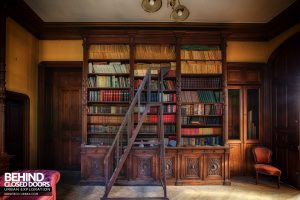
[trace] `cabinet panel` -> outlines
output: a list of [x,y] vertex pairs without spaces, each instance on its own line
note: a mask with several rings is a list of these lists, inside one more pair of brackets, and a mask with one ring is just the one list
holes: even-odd
[[182,157],[182,177],[185,179],[201,179],[201,159],[200,155],[184,154]]
[[245,70],[245,81],[248,83],[260,83],[261,81],[261,74],[260,70]]
[[260,84],[264,81],[262,80],[263,76],[263,69],[265,64],[263,63],[239,63],[237,62],[231,63],[230,62],[227,64],[228,68],[227,72],[228,80],[228,84],[238,84],[236,85],[243,84]]
[[242,91],[241,87],[230,87],[228,90],[228,139],[231,140],[241,140],[242,132],[242,106]]
[[157,158],[156,151],[152,151],[136,150],[132,153],[132,179],[139,180],[156,180],[157,178],[157,167],[159,166],[159,162],[157,162]]
[[178,163],[177,159],[177,155],[176,151],[168,151],[166,152],[165,161],[165,170],[166,178],[168,183],[174,183],[176,182],[177,174],[176,176],[178,169],[177,165]]
[[242,175],[242,167],[243,161],[242,144],[240,143],[235,143],[237,144],[231,143],[229,144],[230,148],[230,175],[233,176],[238,176]]
[[91,182],[104,182],[105,179],[104,174],[104,159],[107,149],[105,148],[82,148],[81,151],[81,169],[82,167],[81,174],[82,182],[88,181]]
[[224,171],[223,167],[224,155],[220,154],[205,154],[204,157],[204,180],[218,180],[223,178],[224,176]]
[[237,69],[236,70],[232,69],[230,70],[228,70],[228,83],[231,84],[239,83],[243,82],[243,80],[242,71]]

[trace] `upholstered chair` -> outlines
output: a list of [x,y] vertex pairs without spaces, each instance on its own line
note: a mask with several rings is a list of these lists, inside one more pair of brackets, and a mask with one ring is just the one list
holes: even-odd
[[261,147],[260,146],[252,148],[255,162],[254,166],[256,173],[256,184],[258,184],[258,174],[264,174],[268,175],[277,176],[278,182],[278,188],[280,188],[280,182],[281,170],[271,165],[272,161],[272,151],[269,149],[265,147]]

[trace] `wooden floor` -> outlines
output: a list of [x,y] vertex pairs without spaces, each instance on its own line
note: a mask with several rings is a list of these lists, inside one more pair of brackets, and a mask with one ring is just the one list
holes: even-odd
[[[259,185],[255,185],[255,179],[250,177],[240,177],[232,179],[232,186],[214,185],[212,186],[168,186],[167,189],[169,200],[229,200],[300,200],[300,190],[295,189],[284,184],[282,184],[280,189],[277,189],[276,180],[267,177],[263,177]],[[81,186],[73,181],[68,183],[64,182],[59,184],[57,190],[58,190],[57,199],[64,200],[99,200],[102,196],[105,188],[101,186]],[[141,199],[141,197],[157,197],[162,196],[162,188],[157,186],[114,186],[109,197],[137,197]]]

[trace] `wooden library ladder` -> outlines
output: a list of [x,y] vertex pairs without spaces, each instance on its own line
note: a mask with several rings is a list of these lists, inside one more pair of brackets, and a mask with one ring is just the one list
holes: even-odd
[[[168,68],[160,68],[160,75],[158,83],[158,102],[151,102],[151,72],[152,71],[148,70],[133,99],[131,103],[123,121],[106,155],[104,160],[105,180],[105,192],[101,200],[114,199],[161,199],[168,200],[167,195],[166,185],[165,166],[165,157],[164,134],[163,109],[163,78],[169,70]],[[157,112],[158,118],[158,141],[155,143],[150,143],[158,145],[160,151],[161,175],[160,183],[163,188],[164,192],[164,197],[145,197],[131,198],[125,197],[109,198],[108,196],[132,148],[134,144],[141,127],[146,117],[148,112],[151,107],[157,107],[159,111]],[[145,109],[142,114],[140,113],[141,105],[141,96],[142,92],[145,88],[147,83],[147,102],[145,106]],[[138,122],[136,126],[132,122],[134,115],[134,109],[137,105],[138,111]],[[122,137],[124,133],[123,131],[127,124],[127,138]],[[133,128],[131,129],[129,124],[133,124]]]

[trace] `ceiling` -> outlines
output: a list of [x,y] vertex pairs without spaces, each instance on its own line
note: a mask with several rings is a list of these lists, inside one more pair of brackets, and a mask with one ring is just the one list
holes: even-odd
[[[171,8],[167,6],[167,0],[163,0],[163,5],[161,9],[155,13],[148,13],[143,10],[141,6],[141,0],[23,0],[46,22],[170,22],[169,16],[171,12]],[[186,22],[220,23],[266,23],[283,11],[296,0],[181,0],[181,4],[185,5],[190,11],[190,15]]]

